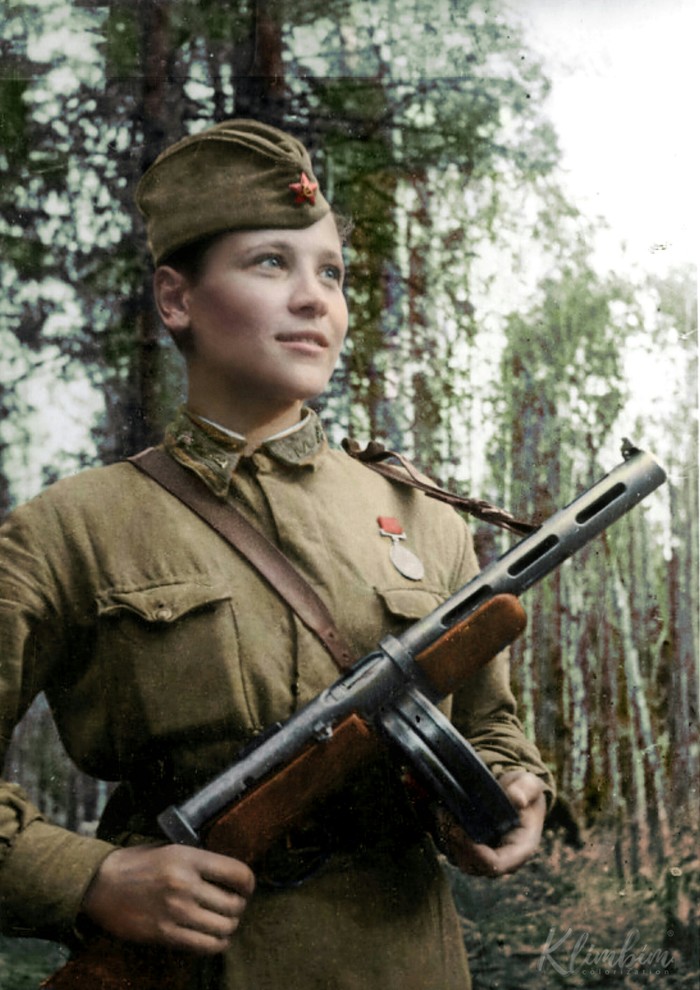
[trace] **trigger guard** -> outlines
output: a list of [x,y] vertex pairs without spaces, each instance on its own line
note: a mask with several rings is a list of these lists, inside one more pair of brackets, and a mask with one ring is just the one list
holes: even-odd
[[472,747],[454,728],[442,712],[417,690],[409,688],[400,699],[381,713],[379,722],[384,733],[420,784],[442,803],[474,841],[496,847],[504,834],[520,824],[518,814],[491,772]]

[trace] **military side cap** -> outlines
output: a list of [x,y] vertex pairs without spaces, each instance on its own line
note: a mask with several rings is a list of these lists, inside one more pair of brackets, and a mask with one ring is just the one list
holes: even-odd
[[306,228],[327,214],[331,207],[320,192],[308,152],[302,143],[285,132],[253,120],[233,119],[183,139],[165,150],[142,176],[136,191],[136,203],[146,221],[149,248],[156,265],[177,249],[201,239],[225,231],[273,228]]

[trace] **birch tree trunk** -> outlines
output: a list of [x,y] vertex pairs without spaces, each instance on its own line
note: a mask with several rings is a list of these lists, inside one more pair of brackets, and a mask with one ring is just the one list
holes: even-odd
[[[658,824],[661,859],[665,858],[670,851],[670,839],[665,782],[659,752],[659,740],[653,729],[647,696],[647,687],[641,673],[639,651],[636,643],[634,619],[630,605],[630,596],[622,580],[616,560],[610,554],[608,560],[612,573],[612,589],[618,617],[625,674],[633,730],[631,734],[632,762],[636,800],[632,819],[638,832],[637,841],[642,865],[650,866],[650,826],[648,807],[652,802]],[[647,796],[647,782],[650,792]]]

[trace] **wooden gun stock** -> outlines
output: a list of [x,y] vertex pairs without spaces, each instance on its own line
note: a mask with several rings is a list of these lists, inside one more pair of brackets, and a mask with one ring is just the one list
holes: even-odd
[[[331,736],[314,742],[202,829],[202,847],[243,860],[252,866],[292,827],[303,823],[313,807],[341,788],[350,774],[366,761],[372,759],[385,744],[379,734],[358,714],[352,713],[334,728]],[[106,935],[97,936],[41,985],[46,990],[192,990],[196,957],[187,953],[123,942]],[[525,626],[525,612],[515,596],[498,594],[414,658],[436,694],[445,695],[456,689],[517,637]]]

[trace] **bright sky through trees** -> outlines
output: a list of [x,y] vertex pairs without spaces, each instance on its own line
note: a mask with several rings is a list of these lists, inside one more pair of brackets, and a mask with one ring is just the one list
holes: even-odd
[[[667,265],[697,261],[697,218],[698,133],[692,108],[698,86],[697,40],[700,35],[700,5],[694,0],[513,0],[511,7],[523,19],[532,49],[541,55],[554,86],[546,107],[559,135],[568,185],[584,213],[603,216],[611,226],[610,238],[601,243],[601,263],[638,264],[651,271],[663,271]],[[624,256],[619,251],[621,242],[627,247]]]
[[[698,88],[697,40],[700,35],[700,5],[694,0],[512,0],[511,7],[522,20],[531,49],[541,56],[553,87],[545,107],[555,127],[563,154],[563,184],[583,213],[591,218],[601,216],[608,227],[597,234],[595,261],[603,276],[613,270],[632,278],[648,273],[663,276],[671,267],[698,262],[698,133],[691,105]],[[625,355],[626,374],[630,385],[629,423],[638,418],[645,433],[638,441],[658,445],[664,417],[678,397],[688,353],[677,346],[674,327],[669,330],[668,346],[662,349],[641,328],[636,342],[630,340]]]

